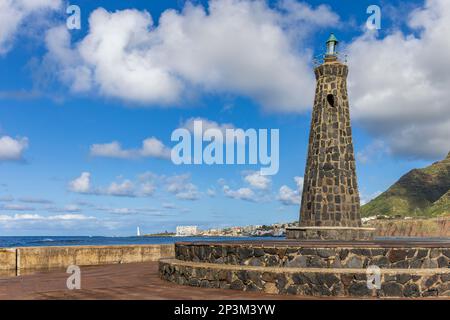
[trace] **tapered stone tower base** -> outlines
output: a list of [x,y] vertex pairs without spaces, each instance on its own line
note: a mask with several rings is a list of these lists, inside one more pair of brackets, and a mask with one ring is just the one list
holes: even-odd
[[322,64],[315,68],[316,88],[310,131],[308,152],[301,205],[299,227],[287,229],[287,239],[342,240],[372,240],[375,229],[361,227],[360,210],[360,201],[357,183],[350,117],[346,78],[348,73],[348,66],[339,61],[336,52],[337,40],[333,34],[327,42],[327,54]]

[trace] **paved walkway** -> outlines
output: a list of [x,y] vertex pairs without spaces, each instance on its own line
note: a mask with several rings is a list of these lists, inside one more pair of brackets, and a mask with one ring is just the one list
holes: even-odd
[[311,297],[282,296],[241,291],[190,287],[177,285],[160,279],[158,273],[158,264],[155,262],[145,263],[81,267],[81,290],[67,290],[66,281],[69,276],[64,270],[20,276],[20,277],[0,278],[0,299],[132,299],[194,299],[198,300],[213,299],[228,299],[233,300],[256,299],[311,299]]

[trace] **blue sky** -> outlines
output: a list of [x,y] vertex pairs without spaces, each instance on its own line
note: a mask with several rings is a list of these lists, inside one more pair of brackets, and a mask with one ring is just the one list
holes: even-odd
[[[449,150],[450,111],[445,98],[450,79],[450,42],[439,35],[449,31],[450,5],[442,0],[418,1],[279,1],[269,2],[238,0],[195,1],[188,4],[182,1],[76,1],[81,10],[81,30],[67,30],[66,25],[68,3],[57,0],[43,0],[34,6],[22,1],[6,2],[0,14],[0,46],[0,235],[133,235],[138,225],[144,232],[173,231],[177,225],[194,224],[204,228],[295,221],[298,217],[300,196],[297,184],[304,173],[314,81],[312,57],[322,53],[329,33],[334,32],[341,41],[341,50],[348,54],[350,72],[348,81],[359,187],[362,200],[366,201],[388,187],[410,169],[427,165],[443,157]],[[280,169],[276,175],[262,178],[256,174],[260,165],[175,165],[160,152],[173,146],[170,136],[175,128],[186,127],[198,118],[213,127],[280,129]],[[381,7],[381,30],[366,29],[367,7],[373,3]],[[151,150],[145,154],[140,148],[145,139],[152,139]],[[100,152],[93,152],[93,145],[98,145]],[[1,19],[14,15],[17,19]]]

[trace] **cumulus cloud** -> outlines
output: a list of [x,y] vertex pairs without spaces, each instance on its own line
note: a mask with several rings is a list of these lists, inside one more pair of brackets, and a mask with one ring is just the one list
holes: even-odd
[[112,182],[106,187],[93,187],[91,184],[91,173],[87,172],[83,172],[81,176],[69,182],[69,190],[73,192],[82,194],[99,195],[113,196],[122,197],[145,197],[153,195],[155,190],[155,186],[148,182],[144,182],[136,184],[130,180],[126,179],[120,182]]
[[192,134],[196,133],[194,131],[194,122],[201,122],[202,127],[202,131],[205,131],[209,129],[215,129],[220,131],[225,137],[226,131],[226,129],[233,129],[235,128],[233,124],[229,123],[225,123],[221,124],[215,121],[200,117],[191,117],[182,123],[181,127],[186,129],[192,133]]
[[283,185],[279,190],[277,198],[284,205],[299,205],[301,200],[301,193],[303,189],[303,181],[304,181],[303,177],[299,177],[297,176],[293,178],[297,186],[297,187],[296,191],[285,185]]
[[114,141],[110,143],[100,144],[95,144],[90,147],[90,152],[91,156],[99,157],[120,158],[129,158],[133,157],[133,155],[130,151],[124,150],[122,149],[121,144],[116,141]]
[[83,172],[80,177],[77,178],[69,182],[69,190],[76,193],[87,193],[91,192],[91,187],[90,182],[91,174],[88,172]]
[[310,66],[312,51],[306,48],[302,41],[319,28],[336,24],[340,18],[326,6],[322,5],[315,8],[303,3],[299,4],[293,1],[281,1],[272,9],[263,1],[237,0],[210,0],[207,9],[202,4],[194,5],[188,1],[181,12],[170,9],[163,12],[156,25],[148,12],[135,10],[121,10],[111,13],[102,8],[97,9],[89,16],[89,33],[77,43],[72,44],[68,31],[61,27],[52,29],[47,36],[48,62],[58,66],[59,77],[75,92],[97,91],[106,96],[149,105],[173,105],[187,100],[197,88],[200,92],[215,93],[227,92],[250,97],[266,108],[274,108],[278,111],[301,111],[310,107],[313,94],[314,81]]
[[157,139],[153,137],[152,137],[143,141],[142,150],[141,148],[140,152],[143,157],[152,157],[159,158],[170,159],[170,149],[163,144],[162,142]]
[[236,190],[232,190],[228,185],[224,185],[223,188],[224,195],[230,198],[243,200],[250,201],[255,201],[255,194],[252,189],[248,188],[240,188]]
[[48,11],[55,10],[61,6],[61,0],[36,0],[32,1],[28,0],[2,0],[0,3],[0,55],[5,54],[12,46],[15,37],[18,32],[20,26],[25,22],[32,21],[31,17],[35,14],[42,14]]
[[116,141],[110,143],[102,144],[95,144],[90,147],[90,152],[91,156],[99,157],[118,158],[129,159],[143,157],[149,157],[166,159],[170,159],[170,148],[164,145],[161,141],[154,137],[151,137],[144,140],[140,149],[131,149],[127,150],[123,149],[120,143]]
[[440,158],[450,150],[450,107],[448,101],[448,90],[450,83],[450,42],[445,40],[445,35],[450,34],[450,2],[445,0],[426,0],[424,6],[411,12],[407,22],[410,31],[394,30],[383,38],[378,38],[376,33],[368,32],[353,41],[347,48],[349,55],[349,92],[352,105],[352,114],[356,120],[378,138],[386,141],[392,154],[414,158]]
[[136,196],[134,184],[129,180],[124,180],[124,181],[120,183],[112,182],[105,192],[104,193],[108,195],[117,196],[134,197]]
[[175,195],[178,199],[187,200],[198,200],[200,197],[200,193],[198,190],[197,186],[190,182],[190,174],[184,174],[182,175],[178,175],[166,178],[167,191]]
[[271,184],[271,178],[268,176],[261,175],[259,171],[254,171],[256,172],[247,173],[249,174],[245,175],[244,180],[252,187],[261,190],[268,190]]
[[28,148],[28,138],[19,138],[15,139],[9,136],[2,136],[0,139],[0,161],[15,161],[22,160],[24,151]]
[[147,182],[141,185],[141,188],[140,193],[144,196],[152,196],[154,193],[156,189],[156,186],[151,183]]
[[153,196],[158,189],[165,190],[179,199],[184,200],[198,200],[202,193],[197,189],[199,188],[190,181],[190,174],[185,174],[169,176],[153,174],[149,172],[139,175],[138,179],[132,180],[128,179],[124,179],[118,182],[114,181],[105,187],[91,185],[91,174],[88,172],[83,172],[80,176],[69,183],[69,190],[76,193],[103,196],[130,197],[148,197]]

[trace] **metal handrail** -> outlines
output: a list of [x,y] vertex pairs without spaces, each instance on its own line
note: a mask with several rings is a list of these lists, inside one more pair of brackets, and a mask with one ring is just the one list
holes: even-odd
[[[321,54],[313,57],[313,60],[314,66],[318,66],[324,63],[325,61],[325,56],[326,58],[327,54]],[[342,62],[346,64],[348,55],[344,53],[338,52],[337,53],[333,55],[336,56],[338,61]]]

